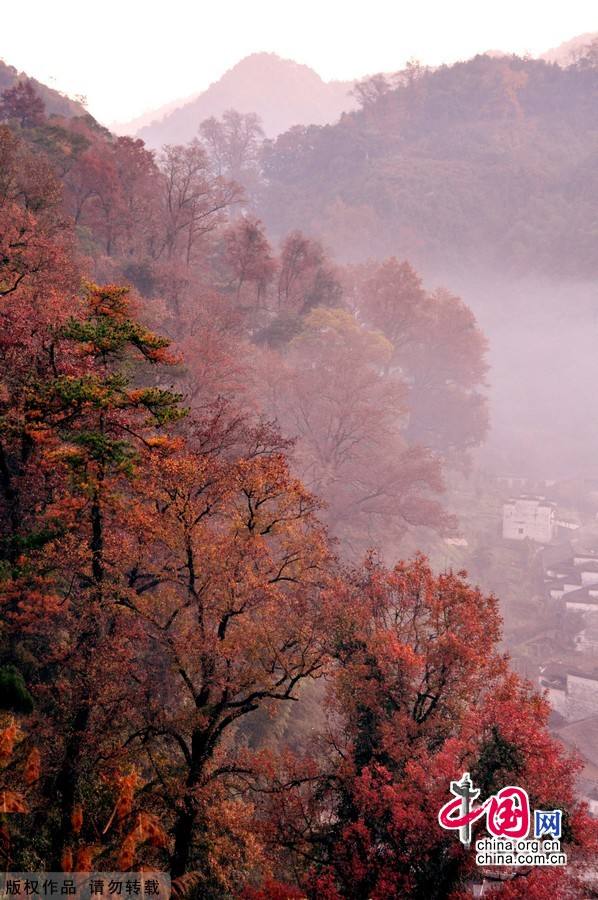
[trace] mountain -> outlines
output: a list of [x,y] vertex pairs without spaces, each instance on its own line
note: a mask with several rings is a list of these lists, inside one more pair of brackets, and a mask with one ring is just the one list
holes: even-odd
[[590,49],[591,45],[598,41],[598,32],[580,34],[579,35],[542,54],[540,58],[548,62],[555,62],[562,66],[566,66],[576,61],[579,57],[584,56],[586,52]]
[[135,131],[150,147],[157,148],[168,143],[186,143],[196,135],[200,122],[212,116],[220,117],[227,109],[233,108],[243,113],[254,112],[260,116],[267,137],[275,137],[295,125],[308,124],[324,124],[336,121],[343,111],[355,108],[356,102],[350,93],[354,82],[326,82],[314,71],[307,66],[283,59],[272,53],[257,53],[243,59],[201,94],[160,119]]
[[263,154],[264,184],[256,211],[276,238],[296,227],[318,236],[339,256],[350,261],[393,254],[408,258],[432,276],[479,267],[566,277],[598,277],[598,261],[595,248],[598,196],[598,69],[587,64],[564,68],[539,60],[514,57],[492,58],[486,55],[433,70],[406,71],[398,85],[374,83],[363,99],[363,108],[345,115],[334,126],[294,128],[266,147]]
[[109,128],[115,134],[124,136],[129,135],[136,135],[141,129],[154,123],[161,122],[167,115],[184,106],[190,103],[197,98],[198,94],[194,93],[184,98],[178,98],[163,105],[155,109],[148,110],[133,119],[125,121],[114,121],[110,123]]
[[32,78],[30,78],[2,60],[0,60],[0,93],[11,87],[19,80],[29,80],[44,103],[48,114],[66,117],[87,116],[87,111],[82,104]]

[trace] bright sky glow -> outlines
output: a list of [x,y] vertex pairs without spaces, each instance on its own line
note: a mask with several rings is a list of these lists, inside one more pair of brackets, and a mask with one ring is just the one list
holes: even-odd
[[234,0],[39,0],[10,4],[3,0],[0,22],[0,58],[68,95],[85,94],[90,112],[106,123],[128,119],[176,99],[201,91],[247,54],[266,50],[311,66],[326,80],[355,78],[380,71],[399,70],[410,57],[431,65],[468,58],[478,52],[498,50],[536,55],[579,34],[598,30],[598,2],[592,0],[455,0]]

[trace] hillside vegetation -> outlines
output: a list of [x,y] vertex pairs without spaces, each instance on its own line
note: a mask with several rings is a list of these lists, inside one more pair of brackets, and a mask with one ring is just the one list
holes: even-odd
[[398,252],[428,270],[455,271],[492,266],[518,274],[533,272],[568,277],[593,277],[598,270],[596,248],[598,181],[598,69],[586,58],[565,69],[543,61],[509,57],[476,56],[473,60],[429,71],[413,65],[393,79],[379,76],[361,85],[361,110],[344,115],[337,125],[295,127],[265,147],[263,161],[264,182],[258,211],[275,235],[288,230],[290,223],[323,237],[339,255],[355,260]]

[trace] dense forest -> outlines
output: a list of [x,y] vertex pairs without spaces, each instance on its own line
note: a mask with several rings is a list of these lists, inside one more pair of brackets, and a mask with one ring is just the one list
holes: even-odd
[[596,277],[595,243],[596,215],[596,131],[598,127],[598,70],[587,56],[567,68],[540,60],[505,57],[478,56],[469,61],[430,70],[415,63],[395,76],[378,76],[356,85],[361,110],[345,114],[336,125],[295,127],[265,147],[263,166],[265,182],[258,209],[274,235],[282,235],[291,222],[326,240],[344,258],[355,261],[393,253],[398,243],[413,262],[435,273],[498,270],[520,275],[532,272],[561,277]]
[[[476,860],[436,822],[451,779],[468,770],[486,797],[506,784],[525,784],[535,807],[562,810],[568,868],[535,868],[498,881],[497,895],[506,898],[578,898],[598,841],[595,824],[573,790],[578,764],[548,732],[549,704],[511,670],[502,648],[498,600],[469,583],[465,571],[435,573],[423,554],[401,562],[403,539],[457,534],[457,523],[443,498],[446,479],[463,470],[487,434],[487,341],[469,306],[448,287],[430,287],[417,271],[421,259],[508,259],[508,265],[595,274],[591,137],[596,114],[596,70],[582,63],[567,69],[527,60],[482,58],[427,73],[411,66],[394,84],[376,78],[358,87],[363,107],[332,126],[293,129],[266,143],[255,115],[234,113],[203,122],[194,141],[152,152],[138,139],[114,136],[88,115],[49,110],[31,82],[17,79],[3,91],[0,106],[0,590],[2,621],[0,636],[0,849],[6,871],[95,871],[155,869],[171,872],[179,897],[270,899],[464,898],[470,896]],[[567,219],[576,195],[576,239]]]

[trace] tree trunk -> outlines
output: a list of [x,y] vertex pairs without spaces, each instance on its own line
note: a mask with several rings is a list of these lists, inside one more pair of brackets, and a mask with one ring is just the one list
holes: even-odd
[[72,725],[72,733],[65,746],[63,762],[55,783],[55,794],[56,800],[60,805],[60,825],[54,830],[52,846],[53,871],[61,871],[61,860],[64,849],[69,843],[72,831],[72,816],[77,796],[83,740],[88,726],[90,713],[90,706],[88,697],[84,697],[78,707]]

